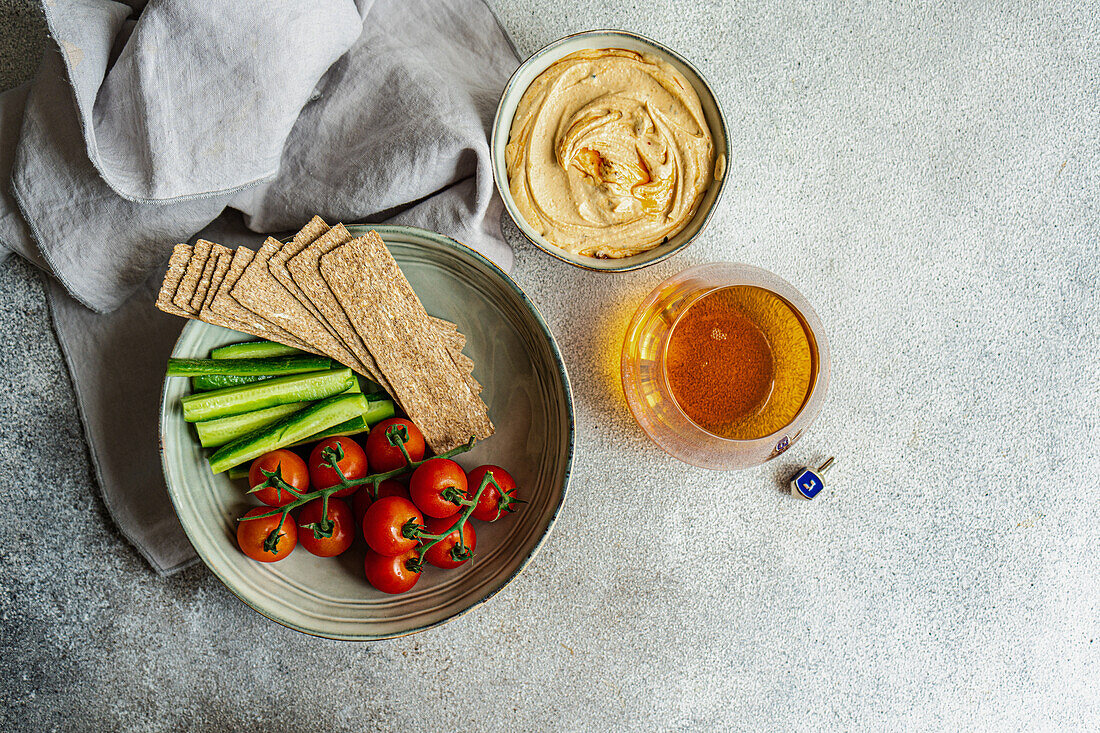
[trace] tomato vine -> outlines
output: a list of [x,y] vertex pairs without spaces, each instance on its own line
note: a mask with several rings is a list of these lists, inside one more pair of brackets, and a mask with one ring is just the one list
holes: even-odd
[[[338,465],[345,455],[339,443],[322,450],[323,464],[332,468],[339,479],[338,483],[330,487],[313,491],[299,491],[282,479],[278,469],[271,471],[262,470],[265,481],[251,488],[248,493],[254,493],[269,487],[288,492],[294,497],[293,501],[281,507],[273,508],[269,511],[239,518],[240,522],[280,516],[279,524],[268,535],[263,545],[265,552],[276,553],[282,526],[291,511],[317,499],[323,501],[319,520],[303,526],[298,529],[313,531],[315,537],[319,539],[331,536],[334,522],[328,518],[328,500],[335,493],[353,487],[364,487],[369,484],[373,496],[377,498],[379,486],[383,481],[409,473],[433,458],[448,458],[469,451],[477,441],[473,439],[436,457],[413,461],[404,445],[410,440],[405,425],[390,425],[384,434],[390,445],[399,448],[405,459],[405,466],[357,479],[348,479]],[[424,526],[411,522],[403,528],[402,535],[420,541],[418,558],[407,561],[408,569],[418,573],[422,570],[425,552],[457,530],[460,542],[451,548],[451,557],[458,562],[472,557],[471,549],[466,546],[463,530],[479,499],[488,485],[492,483],[504,497],[504,492],[490,472],[485,475],[473,496],[452,497],[462,508],[452,526],[441,534],[428,534]]]

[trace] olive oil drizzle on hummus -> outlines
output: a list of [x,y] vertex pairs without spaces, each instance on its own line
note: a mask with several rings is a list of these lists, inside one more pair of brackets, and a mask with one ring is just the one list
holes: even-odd
[[511,194],[525,220],[549,242],[574,254],[606,258],[626,257],[653,248],[682,230],[694,215],[723,160],[716,166],[714,145],[698,96],[687,80],[669,64],[652,56],[620,48],[578,51],[555,62],[534,80],[518,104],[505,154]]

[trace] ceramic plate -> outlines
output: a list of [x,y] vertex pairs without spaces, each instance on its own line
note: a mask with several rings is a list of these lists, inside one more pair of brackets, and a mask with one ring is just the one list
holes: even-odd
[[[476,361],[474,372],[498,432],[457,459],[467,469],[486,463],[500,464],[513,474],[527,502],[514,516],[491,524],[479,523],[477,556],[458,570],[443,571],[430,566],[412,591],[394,597],[377,592],[364,580],[362,542],[337,559],[317,558],[300,547],[279,563],[261,564],[244,557],[235,543],[236,519],[256,503],[243,495],[242,483],[212,473],[192,429],[183,420],[178,400],[189,392],[189,379],[166,378],[161,407],[161,455],[169,493],[186,533],[203,561],[241,600],[266,617],[303,632],[336,639],[373,640],[409,634],[440,624],[487,600],[521,571],[543,543],[564,500],[572,460],[574,428],[571,390],[559,349],[537,309],[507,275],[474,251],[445,236],[409,227],[348,227],[353,234],[374,228],[383,238],[430,314],[455,322],[468,340],[464,351]],[[172,356],[206,358],[213,347],[242,340],[240,333],[192,320],[186,323]]]
[[510,216],[527,239],[554,257],[585,269],[616,272],[635,270],[664,260],[686,247],[704,230],[721,196],[726,180],[725,175],[711,184],[695,215],[688,225],[665,243],[647,251],[626,258],[604,259],[573,254],[549,242],[527,223],[511,196],[508,180],[505,151],[516,110],[523,95],[534,80],[551,65],[568,55],[584,49],[621,48],[655,56],[666,61],[689,81],[697,93],[714,142],[716,155],[724,158],[723,171],[729,168],[730,144],[726,122],[717,97],[700,72],[685,58],[658,42],[631,32],[616,30],[592,30],[564,37],[535,52],[516,70],[503,91],[494,120],[491,143],[491,160],[495,184]]

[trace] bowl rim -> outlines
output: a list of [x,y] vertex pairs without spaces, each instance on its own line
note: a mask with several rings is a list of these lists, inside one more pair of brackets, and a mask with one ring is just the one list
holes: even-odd
[[[696,66],[683,56],[660,42],[639,33],[618,29],[605,28],[582,31],[559,38],[538,49],[521,62],[509,78],[501,94],[494,116],[490,139],[490,159],[494,183],[507,213],[525,239],[542,251],[563,262],[588,271],[614,273],[638,270],[666,260],[688,247],[706,230],[723,196],[729,171],[730,141],[726,116],[720,101],[711,84]],[[497,163],[497,141],[501,136],[510,134],[512,120],[507,121],[508,130],[504,131],[501,117],[505,103],[516,87],[520,74],[538,60],[553,52],[559,47],[575,39],[600,35],[627,37],[653,47],[672,58],[690,70],[699,80],[714,104],[720,124],[719,134],[724,143],[726,159],[722,178],[712,182],[711,186],[717,186],[714,198],[705,212],[696,231],[678,246],[663,253],[635,263],[608,267],[596,267],[570,259],[559,252],[560,248],[531,235],[524,230],[525,220],[515,207],[506,178],[502,180]]]
[[[350,232],[372,230],[384,238],[387,233],[421,237],[468,255],[489,268],[516,294],[532,315],[546,337],[564,392],[568,429],[566,438],[564,472],[560,497],[539,537],[528,553],[500,585],[466,607],[440,620],[400,632],[375,634],[330,634],[303,627],[294,622],[259,608],[243,595],[216,569],[208,562],[203,552],[191,539],[191,533],[183,517],[174,491],[168,479],[168,467],[164,447],[168,377],[164,378],[161,390],[158,420],[158,450],[168,495],[185,534],[203,565],[238,599],[258,614],[285,627],[308,636],[342,641],[371,642],[408,636],[440,626],[464,615],[484,604],[512,582],[540,552],[555,525],[569,493],[575,449],[576,425],[574,400],[570,378],[559,346],[545,319],[537,307],[511,277],[492,261],[472,248],[447,235],[412,226],[359,224],[346,226]],[[173,345],[171,354],[174,355],[187,330],[198,327],[202,322],[188,319]]]

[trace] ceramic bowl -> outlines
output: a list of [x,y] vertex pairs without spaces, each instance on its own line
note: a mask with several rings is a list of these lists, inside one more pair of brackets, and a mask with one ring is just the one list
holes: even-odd
[[527,223],[511,195],[508,181],[505,153],[515,112],[524,93],[536,77],[561,58],[583,49],[621,48],[657,56],[670,64],[690,82],[699,96],[704,114],[714,140],[716,156],[721,156],[725,163],[721,168],[726,170],[730,159],[729,140],[726,122],[716,95],[698,70],[686,59],[658,42],[637,34],[616,30],[594,30],[571,35],[555,41],[532,55],[515,71],[505,88],[498,106],[492,130],[491,159],[495,184],[508,213],[524,236],[536,246],[558,259],[589,270],[616,272],[635,270],[664,260],[688,246],[706,227],[722,194],[726,179],[725,175],[711,184],[695,215],[686,227],[666,242],[650,250],[626,258],[604,259],[573,254],[547,241]]
[[[190,391],[188,379],[167,378],[163,390],[160,421],[162,461],[169,494],[186,533],[206,566],[242,601],[268,618],[305,633],[342,640],[375,640],[417,632],[444,622],[488,600],[522,570],[544,542],[565,499],[573,453],[574,423],[571,390],[559,349],[539,312],[510,278],[482,256],[446,236],[407,227],[375,226],[430,313],[455,322],[467,339],[465,351],[476,363],[475,373],[497,430],[495,435],[456,459],[467,469],[487,463],[501,465],[513,474],[527,502],[516,514],[492,524],[478,523],[478,552],[469,563],[452,572],[429,567],[413,590],[401,595],[385,595],[373,589],[364,578],[362,541],[338,558],[318,558],[299,547],[279,563],[263,564],[250,560],[236,547],[236,519],[257,503],[244,495],[244,482],[212,474],[192,429],[183,421],[179,399]],[[175,357],[206,357],[212,347],[243,340],[240,333],[190,320],[172,352]],[[348,227],[352,233],[363,233],[368,227]]]

